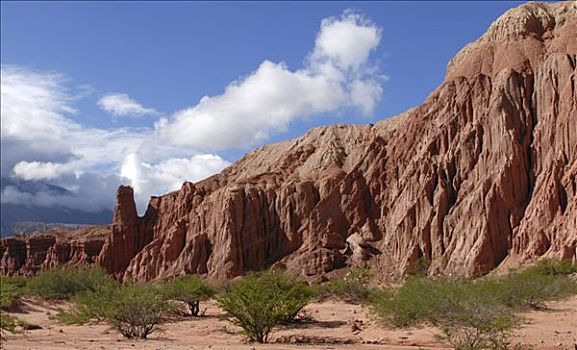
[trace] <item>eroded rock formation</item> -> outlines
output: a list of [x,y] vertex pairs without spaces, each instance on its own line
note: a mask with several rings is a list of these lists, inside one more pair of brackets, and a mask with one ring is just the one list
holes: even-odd
[[[430,273],[474,275],[487,272],[499,266],[524,263],[544,256],[576,260],[577,236],[577,6],[573,1],[555,4],[530,3],[511,10],[498,19],[480,39],[462,49],[448,65],[446,79],[421,106],[372,126],[340,125],[314,129],[299,139],[258,148],[217,175],[195,184],[185,183],[181,190],[151,199],[144,217],[137,217],[130,188],[120,188],[114,222],[96,262],[123,279],[152,280],[184,273],[205,274],[214,279],[230,278],[248,270],[265,268],[274,265],[309,276],[320,276],[340,267],[365,264],[382,274],[404,270],[421,260]],[[51,266],[53,260],[39,257],[57,243],[41,243],[49,248],[33,249],[32,240],[7,239],[2,242],[2,273],[11,273],[26,266],[25,271]],[[26,255],[14,253],[26,249]]]
[[85,227],[74,232],[53,230],[22,237],[12,237],[3,239],[0,243],[0,274],[9,275],[33,275],[42,270],[57,266],[94,264],[100,252],[110,230],[107,226]]

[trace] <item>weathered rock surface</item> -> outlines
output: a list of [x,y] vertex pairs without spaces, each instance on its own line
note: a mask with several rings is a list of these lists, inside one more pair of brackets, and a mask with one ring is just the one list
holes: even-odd
[[[446,79],[421,106],[372,126],[340,125],[314,129],[299,139],[258,148],[217,175],[195,184],[185,183],[181,190],[151,199],[145,216],[137,217],[130,188],[120,187],[114,221],[96,262],[123,279],[151,280],[184,273],[205,274],[214,279],[230,278],[249,270],[277,266],[309,276],[320,276],[340,267],[365,264],[381,274],[405,270],[421,260],[432,273],[473,275],[487,272],[498,266],[520,264],[543,256],[576,260],[577,236],[577,4],[573,2],[550,4],[530,3],[511,10],[498,19],[480,39],[462,49],[448,65]],[[39,258],[30,239],[2,241],[2,273],[11,273],[50,266]],[[26,247],[27,255],[15,254]]]
[[33,275],[42,270],[57,266],[75,266],[95,263],[110,230],[107,226],[94,226],[81,229],[71,233],[66,231],[52,230],[27,236],[4,238],[0,243],[0,274],[9,275]]

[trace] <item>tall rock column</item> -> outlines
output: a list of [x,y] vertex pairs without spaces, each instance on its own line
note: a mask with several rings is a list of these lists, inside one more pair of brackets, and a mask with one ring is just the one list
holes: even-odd
[[110,273],[121,278],[126,268],[137,253],[150,242],[143,227],[141,218],[138,217],[134,197],[134,192],[132,188],[128,186],[120,186],[117,191],[116,196],[116,204],[113,217],[112,229],[108,236],[97,260],[97,264],[103,267]]

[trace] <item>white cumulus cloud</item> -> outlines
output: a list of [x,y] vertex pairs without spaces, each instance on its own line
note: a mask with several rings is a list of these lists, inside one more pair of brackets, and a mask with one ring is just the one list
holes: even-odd
[[368,56],[379,44],[381,37],[381,29],[373,24],[361,15],[347,10],[339,19],[335,17],[324,19],[321,24],[321,29],[316,38],[314,50],[312,54],[312,60],[317,62],[330,61],[337,67],[344,70],[350,69],[357,70],[367,63]]
[[68,164],[49,162],[42,162],[34,161],[30,162],[26,161],[20,161],[14,166],[13,171],[14,175],[25,180],[48,180],[56,178],[60,176],[64,173],[70,170],[70,166]]
[[160,195],[167,192],[179,189],[185,181],[190,181],[195,182],[220,171],[230,164],[219,156],[208,154],[196,155],[189,158],[175,158],[169,159],[156,163],[149,163],[142,160],[138,155],[133,153],[126,156],[121,168],[120,174],[124,179],[128,179],[131,185],[135,191],[140,210],[144,210],[150,195]]
[[[2,202],[22,201],[47,206],[65,206],[87,210],[112,209],[115,188],[121,183],[134,186],[139,209],[145,208],[149,197],[179,188],[184,181],[197,181],[221,170],[230,163],[211,151],[250,146],[267,140],[272,134],[284,131],[297,119],[347,112],[368,116],[373,113],[381,97],[384,78],[371,58],[381,39],[381,29],[360,14],[347,11],[343,15],[323,20],[312,49],[300,69],[291,69],[283,62],[277,63],[266,60],[248,75],[229,84],[220,95],[203,97],[196,105],[177,111],[168,118],[159,118],[148,128],[96,128],[83,125],[78,111],[73,107],[78,91],[68,91],[66,78],[60,74],[36,71],[14,66],[1,66],[1,161],[2,177],[10,176],[30,181],[45,181],[70,190],[65,199],[47,191],[25,194],[6,189],[2,194]],[[123,92],[104,95],[98,102],[99,107],[115,116],[143,116],[160,117],[156,110],[144,106]]]
[[102,97],[98,102],[98,106],[105,111],[117,116],[139,117],[149,115],[158,115],[157,111],[153,109],[144,107],[139,103],[131,98],[127,94],[119,93],[114,93],[112,94],[108,94]]
[[[73,99],[65,87],[66,79],[61,75],[24,69],[20,67],[1,66],[1,161],[2,177],[10,176],[29,181],[46,181],[69,190],[73,195],[62,196],[57,193],[43,191],[25,194],[17,191],[13,188],[5,188],[0,199],[4,203],[26,203],[49,207],[60,206],[91,211],[113,208],[115,187],[123,183],[132,183],[132,178],[122,178],[122,172],[126,157],[132,154],[137,155],[150,180],[142,180],[151,185],[139,186],[136,190],[139,208],[145,208],[148,197],[151,193],[159,194],[166,188],[174,188],[181,185],[184,180],[195,181],[219,171],[229,163],[216,155],[203,155],[191,149],[168,145],[149,128],[126,128],[104,129],[83,126],[73,119],[75,109],[71,106]],[[190,160],[185,165],[181,164],[186,157]],[[154,183],[163,186],[156,189]],[[148,168],[148,164],[158,164]],[[172,169],[172,174],[166,169]]]
[[190,146],[201,149],[222,149],[250,146],[267,139],[273,133],[286,130],[290,123],[295,120],[347,109],[355,109],[368,116],[372,113],[381,97],[383,77],[369,58],[381,40],[381,29],[361,15],[347,11],[342,16],[323,20],[312,52],[308,56],[302,69],[292,71],[283,63],[265,61],[253,72],[246,77],[228,85],[222,95],[202,98],[197,105],[177,112],[170,118],[161,118],[156,124],[157,133],[173,144]]

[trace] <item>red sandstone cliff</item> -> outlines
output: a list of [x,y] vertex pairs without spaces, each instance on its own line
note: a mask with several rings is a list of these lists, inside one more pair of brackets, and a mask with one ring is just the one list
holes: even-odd
[[[509,11],[499,18],[480,39],[462,49],[448,65],[446,79],[421,106],[372,126],[339,125],[314,129],[297,140],[266,146],[253,151],[221,173],[196,184],[187,183],[178,191],[151,199],[146,215],[137,218],[131,189],[120,187],[114,222],[96,262],[122,278],[145,280],[163,278],[182,273],[200,273],[219,280],[275,264],[306,275],[320,275],[344,266],[365,264],[382,273],[405,269],[418,260],[424,261],[430,273],[482,274],[498,266],[518,264],[544,256],[567,259],[577,259],[577,6],[572,2],[554,4],[530,3]],[[30,271],[75,259],[34,258],[46,249],[33,249],[30,240],[2,240],[2,273]]]
[[39,271],[56,266],[90,264],[95,263],[110,230],[108,226],[94,226],[83,228],[73,232],[54,230],[34,234],[24,237],[14,237],[2,239],[0,243],[0,274],[9,275],[33,275]]

